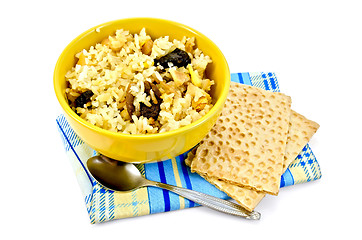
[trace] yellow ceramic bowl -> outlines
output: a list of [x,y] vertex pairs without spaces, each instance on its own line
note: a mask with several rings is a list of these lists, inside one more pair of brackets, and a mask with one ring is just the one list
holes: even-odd
[[[199,32],[182,24],[162,19],[146,18],[132,18],[112,21],[94,27],[81,34],[70,43],[64,50],[60,56],[56,64],[54,74],[54,87],[55,93],[60,104],[64,111],[65,115],[71,126],[84,142],[88,144],[94,149],[107,156],[122,161],[143,163],[153,161],[160,161],[180,155],[193,147],[202,140],[215,123],[221,111],[227,96],[229,90],[230,76],[228,65],[222,53],[216,45],[209,39]],[[170,39],[180,39],[184,36],[190,37],[195,36],[197,47],[212,58],[213,63],[208,66],[206,71],[207,77],[216,81],[211,93],[214,102],[214,106],[205,116],[189,125],[178,129],[163,133],[140,135],[134,135],[111,132],[95,126],[87,122],[76,114],[70,107],[65,96],[66,83],[65,78],[65,74],[76,64],[75,54],[96,44],[109,35],[113,34],[118,29],[123,29],[128,30],[132,33],[138,33],[144,26],[147,33],[153,38],[157,38],[163,36],[170,36]]]

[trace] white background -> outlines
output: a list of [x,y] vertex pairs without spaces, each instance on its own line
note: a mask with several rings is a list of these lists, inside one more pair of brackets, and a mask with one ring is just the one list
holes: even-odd
[[[7,235],[6,239],[98,239],[110,237],[117,239],[125,236],[144,239],[181,238],[225,239],[229,238],[252,239],[276,237],[280,238],[309,239],[332,237],[356,237],[361,227],[361,147],[362,143],[361,114],[362,21],[361,6],[357,1],[308,1],[189,1],[160,1],[156,0],[120,1],[92,0],[82,1],[34,1],[9,1],[1,3],[0,14],[1,21],[0,54],[1,85],[0,96],[1,155],[0,235]],[[256,209],[262,213],[261,221],[249,221],[216,212],[202,207],[147,216],[113,221],[95,225],[90,224],[81,192],[64,151],[60,137],[57,131],[55,119],[61,112],[53,92],[52,75],[57,58],[68,43],[80,33],[100,23],[127,17],[158,17],[180,22],[196,29],[208,36],[219,46],[228,61],[231,72],[274,71],[277,75],[281,90],[292,97],[294,110],[319,123],[321,127],[313,138],[310,144],[320,164],[323,176],[321,180],[282,189],[278,197],[266,197]]]

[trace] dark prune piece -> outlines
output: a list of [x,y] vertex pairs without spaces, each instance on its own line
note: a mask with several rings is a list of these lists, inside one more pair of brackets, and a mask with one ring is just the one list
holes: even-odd
[[168,63],[170,62],[174,65],[172,66],[181,67],[185,67],[192,62],[187,52],[184,51],[178,48],[175,49],[175,50],[160,58],[154,60],[155,66],[160,65],[164,68],[169,68],[169,67]]
[[151,88],[151,83],[147,81],[145,81],[144,84],[144,92],[148,95],[149,95]]
[[90,102],[90,98],[95,94],[90,90],[88,90],[84,92],[80,94],[81,95],[77,97],[74,102],[76,108],[79,107],[83,108],[86,103]]
[[159,103],[155,104],[153,104],[149,107],[142,103],[140,103],[140,115],[145,117],[147,118],[151,118],[151,117],[155,120],[157,120],[159,113],[161,109],[160,108],[160,100]]
[[151,104],[153,104],[149,107],[142,103],[140,103],[140,115],[145,117],[147,118],[151,118],[151,117],[155,120],[157,120],[160,110],[161,110],[160,107],[162,99],[161,98],[161,94],[157,86],[152,83],[148,82],[146,82],[144,83],[145,87],[145,93],[148,95],[150,95],[150,90],[152,89],[154,93],[156,100],[157,98],[157,103],[154,103],[151,99]]
[[130,89],[131,85],[133,85],[132,83],[129,85],[126,91],[126,101],[127,111],[130,117],[134,114],[136,114],[138,118],[139,116],[143,116],[147,118],[151,118],[151,117],[155,120],[157,119],[160,111],[160,106],[162,101],[161,97],[161,93],[157,87],[157,86],[152,83],[146,81],[145,83],[144,81],[144,87],[145,87],[144,91],[149,97],[150,95],[150,90],[152,89],[154,93],[157,103],[151,100],[151,106],[147,107],[144,103],[140,103],[140,108],[139,113],[135,113],[135,107],[133,103],[135,97],[131,94]]
[[159,100],[161,96],[161,93],[156,85],[152,83],[145,81],[144,84],[145,88],[144,92],[148,95],[150,95],[150,90],[152,89],[154,93],[157,100]]

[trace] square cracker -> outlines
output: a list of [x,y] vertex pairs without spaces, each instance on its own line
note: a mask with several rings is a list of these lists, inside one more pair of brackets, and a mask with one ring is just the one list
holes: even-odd
[[[297,157],[304,147],[309,141],[319,127],[319,124],[306,118],[300,114],[292,110],[289,131],[286,146],[286,152],[284,162],[284,166],[287,166],[283,169],[283,173],[284,173],[289,164]],[[203,176],[207,181],[214,185],[219,189],[235,200],[243,207],[249,211],[253,211],[254,209],[264,197],[266,193],[259,192],[242,187],[211,177]],[[184,162],[189,166],[191,166],[191,163],[195,156],[196,148],[189,153],[187,158]]]
[[290,123],[287,140],[286,153],[284,158],[283,169],[283,174],[288,167],[295,159],[319,128],[319,124],[313,121],[308,119],[302,115],[292,110],[291,109],[291,114]]
[[[263,193],[252,190],[242,187],[235,185],[231,183],[220,180],[214,177],[209,177],[205,175],[201,175],[203,178],[212,184],[220,190],[224,192],[230,197],[235,200],[244,208],[249,211],[253,211],[254,209],[257,205],[262,199],[265,195],[265,193]],[[185,164],[190,167],[195,156],[195,151],[196,153],[197,148],[194,148],[193,150],[189,152],[186,159],[185,160]]]
[[231,83],[230,91],[223,110],[221,114],[213,128],[202,141],[196,152],[195,157],[191,164],[191,170],[209,178],[214,178],[228,182],[238,186],[261,192],[277,195],[279,191],[281,177],[286,147],[288,128],[289,130],[291,98],[285,94],[270,92],[256,87],[235,83]]

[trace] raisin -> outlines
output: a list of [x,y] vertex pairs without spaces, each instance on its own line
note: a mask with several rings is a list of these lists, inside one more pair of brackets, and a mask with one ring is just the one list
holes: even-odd
[[180,67],[185,67],[192,62],[187,52],[184,51],[178,48],[175,49],[175,50],[160,58],[154,60],[155,66],[160,65],[164,68],[169,68],[168,62],[173,64],[173,66]]

